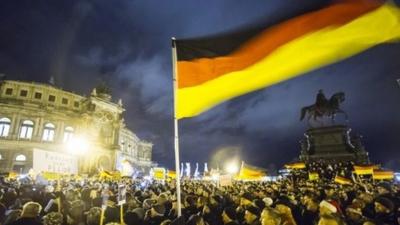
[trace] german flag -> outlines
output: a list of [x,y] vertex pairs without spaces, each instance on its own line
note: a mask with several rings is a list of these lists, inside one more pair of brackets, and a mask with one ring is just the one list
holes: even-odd
[[100,170],[99,177],[101,178],[105,178],[103,179],[108,178],[112,178],[112,173],[108,171],[104,170],[102,170],[101,172]]
[[153,168],[153,178],[159,180],[164,180],[165,178],[166,172],[165,168],[157,167],[155,168]]
[[243,161],[238,175],[237,178],[242,179],[257,179],[266,176],[266,170],[261,168],[257,167],[247,164],[244,162]]
[[353,167],[354,169],[354,173],[358,175],[369,175],[373,174],[374,166],[375,165],[371,165],[359,166],[354,165]]
[[196,116],[216,105],[230,99],[280,82],[352,56],[379,44],[396,40],[400,38],[400,11],[396,6],[375,1],[365,0],[350,0],[327,6],[319,10],[302,15],[268,28],[250,29],[217,37],[182,40],[177,40],[173,42],[177,52],[176,73],[177,82],[175,115],[177,119]]
[[172,179],[176,179],[176,171],[168,170],[167,177],[171,178]]
[[376,180],[390,180],[394,179],[394,173],[393,171],[383,170],[374,170],[372,176],[373,174],[373,179]]
[[316,172],[309,172],[309,179],[310,181],[319,180],[319,174]]
[[306,168],[306,167],[305,163],[301,162],[296,162],[294,163],[287,164],[284,166],[288,169],[302,169]]
[[343,185],[348,185],[352,184],[352,181],[351,180],[341,176],[337,175],[334,180],[335,182]]

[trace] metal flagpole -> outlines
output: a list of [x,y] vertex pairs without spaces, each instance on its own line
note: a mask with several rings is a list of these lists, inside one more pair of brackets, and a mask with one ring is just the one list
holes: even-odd
[[174,136],[175,158],[175,164],[176,174],[178,174],[178,176],[176,176],[176,185],[177,205],[178,217],[181,216],[181,198],[180,179],[180,175],[179,177],[180,171],[179,149],[179,139],[178,124],[178,120],[176,115],[177,111],[177,105],[178,101],[177,94],[177,81],[178,77],[177,64],[177,55],[176,44],[176,40],[173,36],[172,41],[172,51],[173,73],[173,82],[174,104]]

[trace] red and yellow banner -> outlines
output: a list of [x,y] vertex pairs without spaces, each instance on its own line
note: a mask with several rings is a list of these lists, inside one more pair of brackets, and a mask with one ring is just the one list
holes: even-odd
[[234,177],[236,178],[234,179],[243,180],[259,180],[266,176],[266,170],[261,168],[256,167],[242,162],[242,164],[238,175]]
[[354,170],[354,173],[358,175],[369,175],[373,174],[374,166],[374,165],[358,166],[354,165],[356,166],[353,166]]
[[177,106],[175,114],[178,119],[195,116],[226,100],[260,89],[297,76],[350,57],[379,44],[394,41],[400,39],[400,10],[395,6],[388,3],[382,5],[380,1],[355,0],[351,1],[344,1],[310,13],[300,16],[266,29],[250,30],[239,32],[221,37],[201,39],[181,40],[176,40],[177,56]]
[[344,177],[340,176],[337,175],[334,180],[335,182],[343,185],[348,185],[352,184],[352,181],[351,180]]
[[374,170],[372,175],[374,180],[390,180],[394,179],[394,173],[393,171],[385,170]]
[[298,162],[294,163],[287,164],[284,166],[288,169],[302,169],[306,168],[306,167],[305,163],[301,162]]

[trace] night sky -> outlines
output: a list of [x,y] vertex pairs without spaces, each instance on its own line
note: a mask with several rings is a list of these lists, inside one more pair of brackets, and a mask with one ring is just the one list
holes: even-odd
[[[134,0],[95,0],[91,1],[77,0],[3,0],[0,7],[0,73],[6,74],[7,79],[46,82],[53,76],[57,86],[86,96],[100,81],[104,81],[111,87],[114,102],[121,98],[126,109],[125,116],[126,123],[139,137],[154,143],[153,160],[164,166],[174,168],[172,76],[171,53],[171,37],[186,38],[213,35],[263,23],[274,24],[326,5],[330,1],[302,0],[294,1],[284,0],[223,1],[207,0],[197,1],[175,0],[164,1]],[[363,136],[363,142],[373,161],[394,169],[400,169],[400,87],[396,81],[400,76],[400,42],[377,46],[353,57],[268,88],[239,97],[218,106],[198,117],[180,121],[181,162],[207,162],[218,163],[236,156],[251,164],[266,168],[278,168],[299,155],[300,150],[299,141],[309,125],[299,121],[301,107],[312,104],[319,89],[323,89],[328,98],[337,91],[346,92],[346,99],[342,107],[349,115],[352,132]],[[345,121],[339,116],[338,121]]]

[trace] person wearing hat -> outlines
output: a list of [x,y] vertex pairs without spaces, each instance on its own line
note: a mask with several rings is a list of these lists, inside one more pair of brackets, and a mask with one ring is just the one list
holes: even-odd
[[9,225],[25,225],[29,224],[30,225],[43,225],[38,219],[38,217],[42,209],[41,205],[39,203],[35,202],[27,202],[23,207],[21,215],[21,217]]
[[395,208],[394,204],[389,198],[383,197],[378,197],[375,201],[374,206],[375,204],[375,221],[379,221],[382,224],[393,224],[393,225],[397,224],[397,223],[394,210]]
[[250,225],[258,225],[260,224],[259,217],[260,213],[260,209],[258,207],[251,205],[246,208],[244,217],[245,223],[243,224]]
[[338,212],[337,207],[329,201],[323,200],[322,200],[319,205],[320,216],[321,215],[329,215],[334,214]]
[[222,220],[224,225],[239,225],[239,224],[236,220],[236,212],[234,208],[232,207],[225,207],[222,213]]

